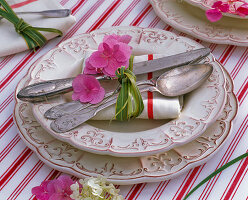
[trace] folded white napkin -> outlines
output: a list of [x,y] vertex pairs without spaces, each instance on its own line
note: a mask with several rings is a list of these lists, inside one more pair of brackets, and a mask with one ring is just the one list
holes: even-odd
[[[29,49],[24,39],[16,32],[13,24],[9,22],[5,19],[0,20],[0,57],[8,55],[17,53]],[[19,15],[25,21],[33,26],[39,27],[50,28],[55,28],[60,30],[64,33],[75,23],[75,19],[72,15],[65,18],[50,18],[44,17],[37,15]],[[64,9],[59,3],[59,1],[53,0],[8,0],[8,4],[13,6],[13,11],[39,11],[57,9]],[[58,35],[54,33],[45,32],[41,32],[48,40],[53,38]]]
[[[182,96],[178,97],[166,97],[162,95],[157,92],[152,93],[144,92],[142,94],[144,105],[144,109],[142,113],[138,118],[145,119],[168,119],[177,118],[180,114],[180,112],[182,108],[183,102],[183,98]],[[113,105],[99,112],[92,120],[112,120],[115,114],[115,105]],[[143,55],[139,56],[135,56],[134,59],[134,63],[137,63],[143,61],[148,60],[148,55]],[[82,69],[83,71],[85,64],[85,60],[90,56],[93,51],[87,51],[84,58]],[[164,55],[160,54],[153,54],[153,59],[158,59],[156,58],[164,57]],[[148,78],[147,74],[145,76]]]

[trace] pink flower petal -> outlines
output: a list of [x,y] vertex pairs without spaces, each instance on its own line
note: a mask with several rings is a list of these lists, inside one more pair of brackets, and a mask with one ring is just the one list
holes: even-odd
[[108,57],[112,56],[113,52],[113,50],[108,43],[104,43],[102,44],[104,51],[103,49],[103,54],[107,57]]
[[[104,38],[103,44],[105,44],[110,45],[108,46],[112,49],[115,44],[119,42],[118,41],[117,38],[112,35],[109,36],[108,35],[106,41]],[[100,45],[98,49],[98,50],[102,51],[101,50],[103,46]]]
[[97,52],[93,52],[89,58],[89,62],[92,67],[97,68],[103,68],[107,66],[108,65],[108,61],[107,59],[102,52],[96,51]]
[[59,182],[55,179],[53,180],[52,180],[48,183],[47,188],[48,193],[51,197],[51,195],[58,192],[59,188]]
[[56,193],[52,195],[51,195],[49,199],[50,200],[72,200],[67,194],[63,195],[65,194],[60,194]]
[[[78,87],[77,84],[80,83],[80,85],[83,84],[83,86],[79,92],[74,91],[72,95],[72,99],[75,100],[79,100],[84,103],[90,102],[94,103],[99,102],[103,99],[102,95],[103,97],[105,94],[105,92],[101,86],[98,80],[94,77],[89,75],[81,74],[82,75],[78,75],[74,80],[78,79],[82,79],[79,81],[73,81],[73,90],[75,86]],[[63,178],[64,177],[60,178],[63,179]],[[61,185],[60,187],[62,187]]]
[[226,3],[225,5],[224,3],[219,7],[220,11],[224,12],[228,12],[230,8],[229,4]]
[[50,181],[45,181],[40,185],[42,186],[39,186],[32,188],[31,192],[35,195],[37,199],[42,200],[48,200],[50,196],[47,191],[47,185],[49,182]]
[[92,66],[89,62],[89,57],[85,62],[85,67],[83,73],[86,74],[97,74],[97,69]]
[[119,37],[115,34],[111,34],[113,35],[105,35],[103,39],[103,42],[105,42],[109,40],[117,40],[118,38]]
[[129,35],[123,35],[119,37],[121,38],[117,41],[122,42],[127,44],[131,41],[132,37]]
[[216,8],[223,12],[228,12],[230,8],[229,4],[221,1],[218,1],[214,3],[212,7],[212,8]]
[[238,15],[242,16],[243,17],[244,17],[248,15],[248,4],[244,4],[242,5],[239,7],[238,7],[236,11]]
[[114,58],[119,62],[126,62],[128,59],[129,61],[129,59],[131,55],[131,49],[128,45],[123,43],[120,43],[114,46]]
[[72,100],[76,101],[80,99],[81,93],[77,93],[73,92],[72,96]]
[[83,93],[85,94],[81,94],[79,100],[81,101],[79,102],[86,103],[91,102],[93,100],[91,96],[90,97],[90,93]]
[[109,40],[117,40],[115,41],[120,42],[128,44],[131,40],[132,37],[129,35],[121,35],[111,34],[113,35],[108,35],[104,37],[103,42],[105,42]]
[[100,102],[104,99],[105,93],[104,87],[103,89],[102,87],[97,91],[93,92],[90,94],[92,98],[93,99],[89,102],[92,104],[96,104]]
[[83,76],[84,75],[80,74],[73,80],[72,85],[74,92],[81,92],[82,91],[84,87]]
[[212,8],[219,8],[222,4],[224,2],[220,1],[218,1],[214,2],[214,4],[212,6]]
[[87,75],[83,75],[83,80],[86,88],[90,90],[94,89],[97,90],[100,88],[100,84],[99,82],[95,77]]
[[59,180],[62,184],[64,189],[70,189],[70,187],[74,182],[71,178],[70,176],[66,175],[62,175],[56,180]]
[[114,77],[116,76],[115,73],[116,70],[121,67],[124,66],[127,68],[129,64],[129,60],[128,60],[125,62],[117,62],[116,59],[111,59],[110,61],[109,59],[109,63],[108,67],[107,67],[103,69],[103,73],[109,76]]
[[206,15],[209,21],[214,22],[215,22],[221,19],[222,17],[222,13],[217,9],[211,9],[206,11]]

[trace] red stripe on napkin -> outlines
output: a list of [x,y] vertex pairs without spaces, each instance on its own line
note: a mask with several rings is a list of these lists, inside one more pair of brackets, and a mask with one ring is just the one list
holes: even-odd
[[[153,119],[153,93],[151,92],[146,93],[148,94],[148,103],[147,107],[148,115],[148,119]],[[149,54],[148,56],[148,60],[153,60],[153,54]],[[148,80],[152,79],[152,72],[151,72],[149,73],[148,74]]]
[[11,5],[11,7],[12,9],[21,7],[36,1],[39,1],[37,0],[28,0],[15,4]]

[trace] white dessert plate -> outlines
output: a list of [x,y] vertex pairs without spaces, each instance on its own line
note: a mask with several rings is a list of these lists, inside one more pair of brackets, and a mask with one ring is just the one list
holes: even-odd
[[[212,55],[205,58],[214,65],[214,70],[211,76],[201,87],[185,96],[184,101],[184,107],[179,118],[170,121],[166,120],[134,120],[130,122],[102,121],[89,121],[71,131],[64,133],[56,133],[49,127],[52,121],[44,118],[44,113],[51,107],[71,100],[65,95],[55,99],[44,102],[33,104],[33,112],[36,119],[46,131],[59,140],[67,142],[77,148],[86,151],[93,153],[127,157],[133,157],[149,155],[165,151],[193,140],[205,131],[207,127],[213,123],[219,116],[224,106],[226,97],[225,84],[225,79],[223,71]],[[71,77],[81,71],[80,62],[86,49],[96,49],[98,45],[102,40],[104,35],[115,33],[121,35],[128,34],[132,36],[132,40],[130,44],[133,48],[134,54],[160,53],[175,54],[203,47],[195,41],[183,37],[179,37],[172,33],[156,29],[150,29],[134,27],[116,27],[102,30],[98,30],[88,34],[84,34],[70,39],[62,43],[56,48],[52,50],[45,55],[33,65],[28,73],[29,80],[29,84],[36,83],[45,80]],[[147,78],[146,74],[143,78]]]
[[[192,5],[200,8],[206,11],[206,10],[211,9],[213,4],[219,0],[183,0],[186,2]],[[230,17],[244,19],[248,19],[248,16],[242,17],[236,14],[226,13],[222,13],[222,15]],[[224,0],[223,2],[225,2]]]
[[213,43],[222,44],[228,44],[242,46],[248,46],[248,20],[226,17],[225,16],[220,20],[214,23],[208,21],[205,15],[205,11],[197,7],[191,5],[185,2],[174,0],[150,0],[156,14],[166,23],[178,30],[188,34],[205,41]]
[[236,98],[233,92],[233,84],[230,76],[226,73],[227,83],[226,81],[227,97],[225,107],[220,116],[202,135],[191,142],[166,152],[144,157],[129,157],[125,158],[94,154],[83,151],[73,147],[67,143],[58,140],[45,131],[36,120],[33,115],[31,107],[29,103],[20,101],[16,97],[17,92],[22,88],[29,83],[28,76],[24,77],[17,86],[15,97],[16,102],[14,112],[14,119],[19,131],[21,137],[28,147],[32,149],[44,163],[57,170],[68,173],[80,178],[91,176],[96,176],[100,175],[104,176],[110,181],[116,184],[132,184],[144,182],[153,182],[171,179],[181,174],[186,172],[190,169],[204,163],[214,155],[224,144],[231,132],[233,120],[236,115],[238,107]]

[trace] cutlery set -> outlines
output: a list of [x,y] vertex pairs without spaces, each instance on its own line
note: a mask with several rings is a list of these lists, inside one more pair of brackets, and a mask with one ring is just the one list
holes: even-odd
[[[206,81],[213,71],[213,67],[209,64],[195,64],[207,56],[211,51],[207,48],[204,48],[166,57],[159,58],[154,60],[134,63],[134,72],[136,75],[156,71],[163,69],[168,69],[167,71],[158,77],[150,80],[141,81],[137,82],[137,86],[140,86],[140,91],[141,93],[149,91],[152,92],[158,92],[165,96],[179,96],[188,93],[197,88]],[[55,119],[51,124],[51,129],[58,133],[61,133],[69,131],[95,116],[98,112],[115,103],[118,95],[116,93],[118,90],[107,93],[103,101],[96,105],[83,104],[77,101],[71,102],[56,106],[45,112],[45,117],[49,119]],[[66,93],[72,90],[72,84],[73,78],[68,78],[66,79],[52,80],[30,85],[22,89],[17,95],[18,98],[24,101],[37,102]],[[97,76],[98,80],[111,80],[111,77],[103,76]]]

